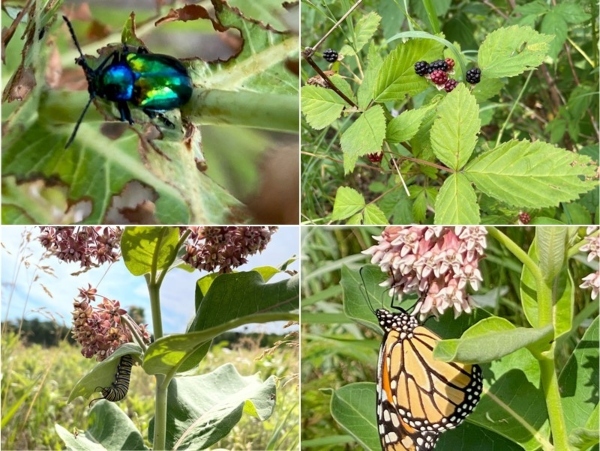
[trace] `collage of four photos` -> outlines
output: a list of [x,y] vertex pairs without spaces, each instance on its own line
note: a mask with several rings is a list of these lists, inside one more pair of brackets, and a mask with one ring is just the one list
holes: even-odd
[[176,450],[589,451],[600,451],[599,389],[600,385],[600,131],[599,4],[586,0],[527,1],[409,0],[87,0],[16,0],[2,3],[1,316],[0,450]]

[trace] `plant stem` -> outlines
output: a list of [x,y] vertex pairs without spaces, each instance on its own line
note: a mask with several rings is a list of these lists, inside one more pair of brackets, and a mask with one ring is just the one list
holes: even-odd
[[298,96],[290,95],[256,93],[247,91],[222,91],[214,89],[204,90],[196,87],[192,98],[187,106],[183,109],[189,120],[207,125],[233,125],[294,133],[298,132],[299,117]]
[[543,356],[538,357],[540,366],[542,387],[544,392],[552,434],[553,442],[555,449],[566,450],[570,450],[567,434],[557,378],[555,370],[555,366],[553,354],[553,349],[547,353],[550,357]]
[[507,236],[495,227],[489,225],[486,229],[490,235],[503,245],[524,265],[529,269],[537,281],[543,277],[537,264],[513,241]]
[[156,374],[156,386],[154,428],[153,447],[154,450],[162,450],[166,449],[166,431],[167,409],[167,392],[168,384],[164,384],[165,376],[161,374]]

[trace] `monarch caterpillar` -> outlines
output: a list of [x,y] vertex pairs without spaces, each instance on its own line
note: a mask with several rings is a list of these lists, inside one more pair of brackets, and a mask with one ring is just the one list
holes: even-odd
[[383,451],[424,451],[433,449],[441,433],[462,423],[468,414],[472,412],[479,401],[482,390],[482,372],[479,365],[437,361],[433,357],[433,350],[441,337],[418,323],[417,319],[401,308],[395,307],[400,313],[394,313],[382,308],[375,310],[370,306],[384,332],[379,354],[377,377],[377,408],[378,430]]
[[102,398],[97,398],[91,401],[89,405],[98,400],[103,399],[114,402],[124,399],[127,394],[129,386],[132,364],[133,366],[133,360],[131,354],[126,354],[121,357],[119,364],[118,364],[114,382],[108,387],[101,388]]

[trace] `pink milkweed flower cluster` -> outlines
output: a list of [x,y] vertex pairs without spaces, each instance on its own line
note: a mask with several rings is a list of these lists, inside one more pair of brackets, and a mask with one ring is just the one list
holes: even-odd
[[221,273],[228,273],[247,262],[247,256],[252,255],[265,249],[277,227],[241,226],[209,227],[190,227],[191,233],[186,242],[186,251],[183,260],[190,265],[198,269],[210,272],[217,270]]
[[88,269],[93,266],[98,266],[104,263],[111,263],[117,261],[120,257],[120,241],[123,230],[119,227],[80,226],[76,227],[56,227],[41,227],[41,233],[38,239],[46,250],[61,260],[67,262],[79,262],[82,268]]
[[[586,231],[586,236],[585,238],[586,244],[582,246],[579,251],[588,252],[587,259],[588,262],[594,260],[600,263],[600,234],[595,232],[599,231],[599,226],[589,226]],[[583,289],[592,289],[591,297],[593,301],[600,295],[600,268],[594,272],[583,278],[583,283],[579,287]]]
[[[97,361],[103,361],[124,343],[133,342],[133,333],[122,320],[122,316],[127,315],[127,311],[120,307],[120,302],[103,297],[97,306],[91,306],[97,295],[95,289],[90,286],[86,289],[80,289],[79,299],[74,301],[72,336],[82,347],[81,352],[84,357],[89,358],[96,357]],[[149,344],[151,337],[146,325],[136,325],[133,320],[128,323],[137,327],[137,335],[141,337],[145,344]]]
[[417,294],[420,298],[413,311],[414,315],[419,314],[421,321],[431,314],[437,317],[449,309],[454,309],[456,317],[463,312],[470,313],[474,304],[466,289],[469,284],[473,290],[478,290],[482,277],[478,268],[479,260],[484,256],[487,232],[484,227],[467,227],[463,226],[449,227],[419,226],[390,226],[385,228],[380,236],[372,237],[379,243],[362,252],[371,256],[371,263],[380,265],[382,271],[388,273],[389,277],[381,286],[390,286],[390,295],[397,295],[401,299],[404,294]]

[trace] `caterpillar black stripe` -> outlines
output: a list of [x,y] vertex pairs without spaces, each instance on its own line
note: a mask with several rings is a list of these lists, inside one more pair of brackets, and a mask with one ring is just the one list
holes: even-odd
[[101,399],[105,399],[109,401],[114,402],[124,399],[127,394],[129,386],[132,364],[133,366],[133,360],[131,355],[127,354],[127,355],[122,356],[117,368],[115,379],[111,386],[102,388],[101,392],[103,397],[94,399],[90,403],[90,407],[93,402]]

